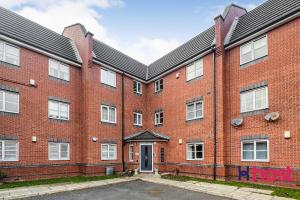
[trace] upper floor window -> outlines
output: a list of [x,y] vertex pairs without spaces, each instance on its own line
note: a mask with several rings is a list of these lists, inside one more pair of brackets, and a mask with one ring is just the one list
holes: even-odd
[[103,122],[112,123],[116,123],[116,108],[111,106],[103,105],[101,105],[101,121]]
[[48,145],[49,160],[69,160],[70,158],[70,147],[69,143],[63,143],[49,142]]
[[16,140],[0,140],[0,161],[18,161],[19,149],[19,142]]
[[268,140],[254,140],[250,141],[242,141],[242,153],[241,151],[242,157],[242,161],[268,161],[269,159],[269,144]]
[[241,65],[257,59],[265,56],[268,54],[267,37],[268,36],[264,36],[260,38],[252,41],[240,47],[240,63]]
[[191,120],[198,119],[203,117],[203,102],[202,100],[200,101],[193,102],[186,104],[186,118],[187,120]]
[[102,68],[101,69],[101,83],[103,83],[110,86],[115,87],[116,87],[116,73],[112,71]]
[[187,144],[187,160],[203,160],[204,155],[203,157],[204,152],[203,147],[203,143],[191,143]]
[[246,112],[257,110],[265,109],[268,108],[268,87],[261,87],[263,88],[254,89],[249,91],[243,92],[240,94],[241,108],[241,113]]
[[134,115],[134,125],[138,126],[142,126],[142,114],[140,113],[135,112],[133,113]]
[[194,61],[193,63],[186,67],[186,80],[188,81],[194,79],[203,75],[203,59],[199,59],[201,60]]
[[155,92],[159,92],[159,91],[163,90],[163,79],[162,79],[155,81],[154,85],[155,83]]
[[160,112],[156,112],[155,115],[155,125],[162,125],[163,124],[163,120],[164,116],[163,111],[158,111]]
[[7,112],[15,113],[19,113],[19,95],[18,93],[10,92],[2,90],[0,90],[0,111]]
[[51,118],[63,120],[69,120],[69,104],[67,103],[53,100],[49,100],[48,103],[48,117]]
[[117,158],[117,145],[115,144],[101,144],[101,160],[116,160]]
[[15,65],[19,66],[20,55],[20,51],[19,48],[13,45],[6,43],[2,41],[0,41],[0,61],[2,61]]
[[142,86],[141,82],[135,81],[133,83],[133,91],[138,94],[142,94]]
[[49,59],[49,75],[59,79],[66,80],[64,81],[69,81],[70,79],[70,70],[68,65],[64,64],[61,62],[51,59]]

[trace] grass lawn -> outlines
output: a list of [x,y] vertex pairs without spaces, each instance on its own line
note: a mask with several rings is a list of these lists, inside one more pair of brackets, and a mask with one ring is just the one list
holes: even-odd
[[162,178],[167,179],[173,180],[186,182],[187,181],[196,181],[210,183],[216,184],[220,184],[239,187],[255,188],[258,189],[271,190],[273,191],[272,195],[276,196],[292,198],[300,200],[300,189],[296,189],[286,188],[271,186],[257,184],[240,182],[230,181],[225,181],[215,180],[217,181],[207,179],[192,177],[183,176],[167,175],[163,175]]
[[23,181],[18,182],[2,183],[4,184],[0,185],[0,189],[5,189],[10,188],[21,187],[32,186],[49,184],[68,183],[77,183],[91,181],[103,180],[115,178],[119,178],[121,176],[115,175],[111,176],[95,176],[89,177],[85,176],[67,177],[61,178],[45,179],[41,180]]

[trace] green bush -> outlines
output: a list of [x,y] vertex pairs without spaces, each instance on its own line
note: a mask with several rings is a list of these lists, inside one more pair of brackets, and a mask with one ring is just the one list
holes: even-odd
[[4,173],[5,172],[0,171],[0,181],[4,178],[8,176]]

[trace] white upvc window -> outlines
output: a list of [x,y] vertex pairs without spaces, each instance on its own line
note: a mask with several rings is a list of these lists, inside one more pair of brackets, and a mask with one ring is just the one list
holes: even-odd
[[133,115],[134,117],[133,124],[137,126],[142,126],[142,113],[140,113],[134,112]]
[[133,91],[138,94],[142,94],[142,83],[137,81],[134,81],[133,84]]
[[0,161],[18,161],[19,159],[19,144],[18,140],[0,140]]
[[263,139],[259,140],[246,140],[241,142],[241,155],[242,161],[253,161],[268,162],[269,160],[269,141],[266,139]]
[[241,65],[252,61],[265,56],[268,55],[268,50],[267,37],[266,35],[258,39],[252,41],[240,47],[240,63]]
[[203,100],[199,101],[198,101],[186,104],[186,120],[192,120],[196,119],[203,118]]
[[134,159],[134,147],[132,143],[130,146],[129,144],[129,160],[131,163]]
[[101,105],[101,121],[103,122],[112,123],[116,123],[117,118],[116,117],[116,108],[111,106],[103,105]]
[[100,71],[101,75],[101,83],[114,87],[116,87],[116,72],[112,71],[102,68],[101,69]]
[[268,108],[268,87],[260,87],[262,88],[254,89],[249,91],[241,92],[240,97],[240,99],[241,113],[258,110],[264,109]]
[[156,81],[155,82],[154,84],[155,88],[155,92],[159,92],[159,91],[163,90],[163,79],[161,79]]
[[20,54],[20,49],[17,47],[8,43],[1,41],[0,42],[0,61],[6,62],[14,65],[19,66]]
[[0,111],[14,113],[19,113],[19,94],[14,92],[4,91],[6,90],[0,90]]
[[101,160],[116,160],[117,158],[117,145],[115,144],[101,144]]
[[163,124],[164,116],[164,115],[163,111],[158,111],[160,112],[156,112],[155,115],[155,119],[154,122],[155,120],[155,125],[162,125]]
[[70,160],[70,144],[68,143],[63,143],[49,142],[48,145],[48,156],[49,160]]
[[48,103],[48,117],[50,118],[64,120],[69,120],[69,104],[67,103],[53,100],[49,100]]
[[203,59],[201,59],[194,61],[194,62],[186,67],[186,80],[188,81],[194,79],[203,75]]
[[187,158],[187,160],[203,160],[204,158],[204,147],[203,143],[188,143],[187,146],[186,154]]
[[67,81],[71,80],[70,79],[70,70],[69,66],[61,62],[51,59],[49,59],[49,75],[53,77]]

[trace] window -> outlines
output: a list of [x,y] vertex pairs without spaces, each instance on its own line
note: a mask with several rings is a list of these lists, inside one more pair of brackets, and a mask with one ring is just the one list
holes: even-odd
[[116,73],[112,71],[105,69],[101,68],[101,83],[114,87],[116,87]]
[[129,145],[129,161],[133,161],[134,159],[134,146],[133,145]]
[[159,91],[163,90],[163,79],[161,79],[156,81],[155,82],[155,92],[159,92]]
[[191,144],[187,144],[187,160],[203,160],[203,143],[189,143]]
[[101,144],[101,160],[116,160],[117,158],[117,145],[115,144]]
[[165,161],[165,148],[161,148],[160,151],[161,164],[162,163],[166,162]]
[[190,65],[186,67],[186,77],[187,81],[194,79],[203,75],[203,59],[199,59],[201,60],[198,60],[194,62]]
[[48,103],[48,117],[51,118],[63,120],[69,120],[69,104],[67,103],[57,101],[53,100],[49,100]]
[[103,105],[101,105],[101,121],[103,122],[112,123],[116,123],[116,108],[111,106]]
[[19,113],[19,94],[17,93],[6,91],[0,90],[0,111],[14,113]]
[[268,89],[267,87],[263,87],[261,88],[260,88],[244,92],[243,91],[240,95],[241,103],[241,113],[246,112],[257,110],[265,109],[268,108]]
[[203,101],[195,101],[197,102],[188,103],[186,106],[186,118],[187,120],[191,120],[198,119],[203,117]]
[[267,37],[268,36],[264,36],[264,37],[252,41],[240,47],[240,63],[241,65],[257,59],[265,56],[268,54]]
[[69,160],[70,158],[70,148],[69,143],[61,143],[49,142],[48,145],[49,160]]
[[163,111],[158,111],[160,112],[156,112],[155,115],[155,125],[159,125],[163,124]]
[[49,59],[49,75],[54,77],[60,79],[67,81],[69,81],[70,77],[70,71],[69,66],[58,61],[51,59]]
[[142,126],[142,115],[143,114],[139,113],[134,112],[133,115],[134,113],[134,125],[138,126]]
[[133,83],[133,91],[138,94],[142,94],[142,86],[141,82],[135,81]]
[[242,161],[268,161],[269,159],[269,145],[268,140],[255,140],[253,141],[242,141]]
[[19,66],[20,52],[19,48],[7,43],[0,41],[0,61],[6,62],[11,64]]
[[16,140],[0,140],[0,161],[18,161],[19,153],[19,142]]

